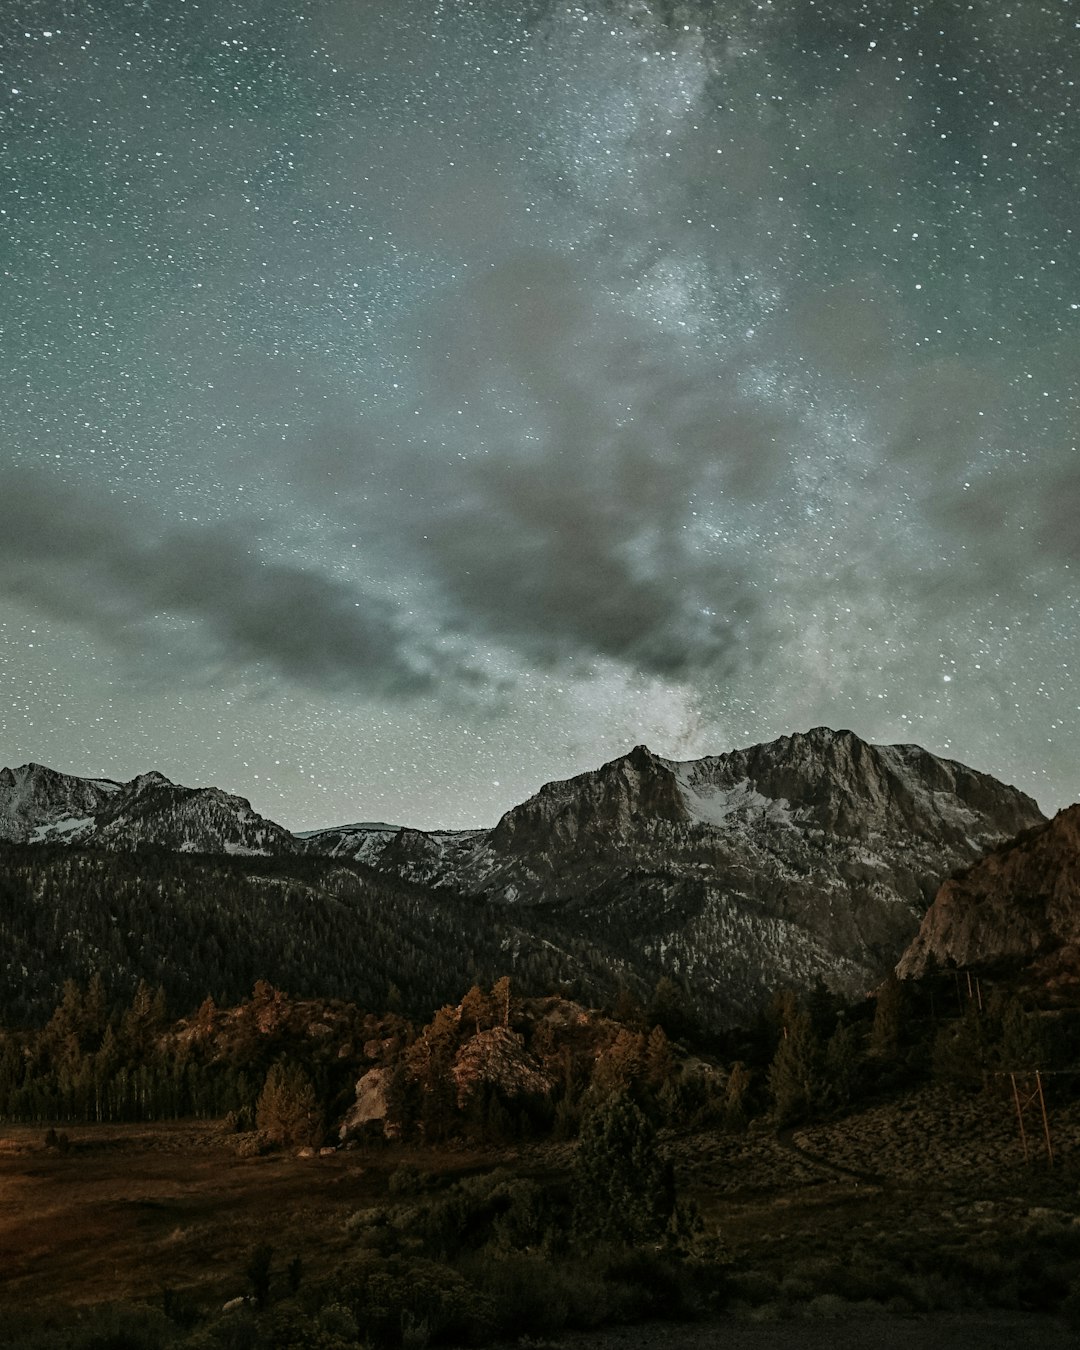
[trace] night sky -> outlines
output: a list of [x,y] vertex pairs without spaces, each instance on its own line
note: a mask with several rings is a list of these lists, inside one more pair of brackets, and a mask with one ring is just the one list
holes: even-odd
[[593,767],[641,742],[684,759],[827,723],[878,741],[913,741],[1022,786],[1048,811],[1080,797],[1080,108],[1080,10],[1067,0],[700,2],[502,0],[69,0],[5,0],[0,13],[0,761],[124,779],[153,767],[188,785],[216,783],[293,829],[367,818],[422,826],[488,824],[547,780]]

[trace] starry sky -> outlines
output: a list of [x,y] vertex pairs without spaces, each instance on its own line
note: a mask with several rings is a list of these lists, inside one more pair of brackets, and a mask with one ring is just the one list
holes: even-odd
[[547,780],[594,767],[638,743],[684,759],[827,723],[878,741],[913,741],[1020,785],[1048,811],[1080,798],[1080,214],[1080,14],[1070,0],[686,0],[5,0],[0,18],[0,760],[123,779],[154,767],[186,785],[216,783],[292,829],[368,818],[426,827],[488,824]]

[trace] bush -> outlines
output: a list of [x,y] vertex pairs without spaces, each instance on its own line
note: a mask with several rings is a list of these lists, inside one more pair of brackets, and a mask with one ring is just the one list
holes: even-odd
[[406,1260],[397,1255],[386,1258],[366,1252],[343,1272],[336,1297],[351,1313],[368,1338],[379,1346],[402,1347],[406,1336],[415,1337],[418,1326],[425,1322],[431,1338],[472,1342],[483,1338],[493,1326],[492,1304],[457,1272],[447,1267],[425,1259]]

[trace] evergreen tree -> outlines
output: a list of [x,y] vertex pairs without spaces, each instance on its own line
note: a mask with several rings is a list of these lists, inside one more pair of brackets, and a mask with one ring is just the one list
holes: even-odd
[[450,1131],[456,1112],[456,1087],[452,1073],[459,1037],[459,1015],[456,1007],[447,1005],[439,1011],[406,1052],[406,1061],[410,1074],[418,1089],[419,1103],[419,1123],[425,1139],[429,1141],[441,1139]]
[[674,980],[666,975],[658,979],[646,1011],[647,1024],[660,1026],[671,1039],[685,1038],[693,1031],[694,1021],[687,992]]
[[826,1044],[824,1059],[824,1070],[828,1096],[839,1105],[844,1106],[849,1104],[854,1094],[860,1067],[859,1029],[852,1023],[841,1021]]
[[807,997],[807,1007],[815,1033],[823,1043],[827,1041],[836,1029],[840,1008],[840,1002],[834,993],[828,987],[822,977],[818,976]]
[[310,1080],[301,1068],[277,1062],[270,1068],[256,1105],[256,1125],[272,1142],[283,1145],[315,1145],[321,1140],[323,1129],[322,1117],[315,1091]]
[[888,1062],[894,1061],[899,1055],[902,1037],[904,1008],[906,1000],[904,988],[894,971],[890,971],[886,979],[877,991],[874,1020],[870,1038],[870,1052],[876,1057]]
[[654,1127],[626,1093],[614,1095],[591,1109],[582,1121],[573,1174],[575,1197],[573,1232],[580,1241],[631,1245],[660,1241],[676,1208],[672,1170],[658,1154]]
[[734,1063],[729,1074],[724,1097],[723,1116],[725,1128],[738,1132],[745,1130],[749,1119],[748,1103],[751,1080],[750,1071],[742,1061]]
[[492,999],[475,983],[463,997],[460,1007],[460,1017],[463,1034],[472,1035],[491,1025],[494,1017]]
[[821,1048],[808,1013],[801,1012],[796,1014],[785,1035],[781,1039],[768,1073],[769,1088],[773,1099],[774,1114],[778,1124],[786,1124],[810,1114],[821,1105]]
[[100,971],[95,971],[89,982],[83,1004],[83,1019],[86,1032],[93,1042],[99,1042],[109,1017],[109,1003],[104,981]]
[[513,1009],[510,977],[504,975],[496,981],[491,990],[491,998],[496,1024],[506,1027],[510,1027]]
[[652,1092],[659,1092],[674,1075],[675,1062],[671,1044],[662,1027],[656,1025],[650,1032],[645,1050],[645,1079]]

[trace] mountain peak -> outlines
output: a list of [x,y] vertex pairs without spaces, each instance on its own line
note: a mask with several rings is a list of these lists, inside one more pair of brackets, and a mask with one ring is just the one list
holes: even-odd
[[66,775],[42,765],[30,764],[0,771],[0,840],[22,843],[74,843],[124,851],[146,845],[183,852],[266,854],[295,852],[300,845],[286,830],[254,813],[247,801],[213,788],[184,788],[157,771],[140,774],[125,783]]

